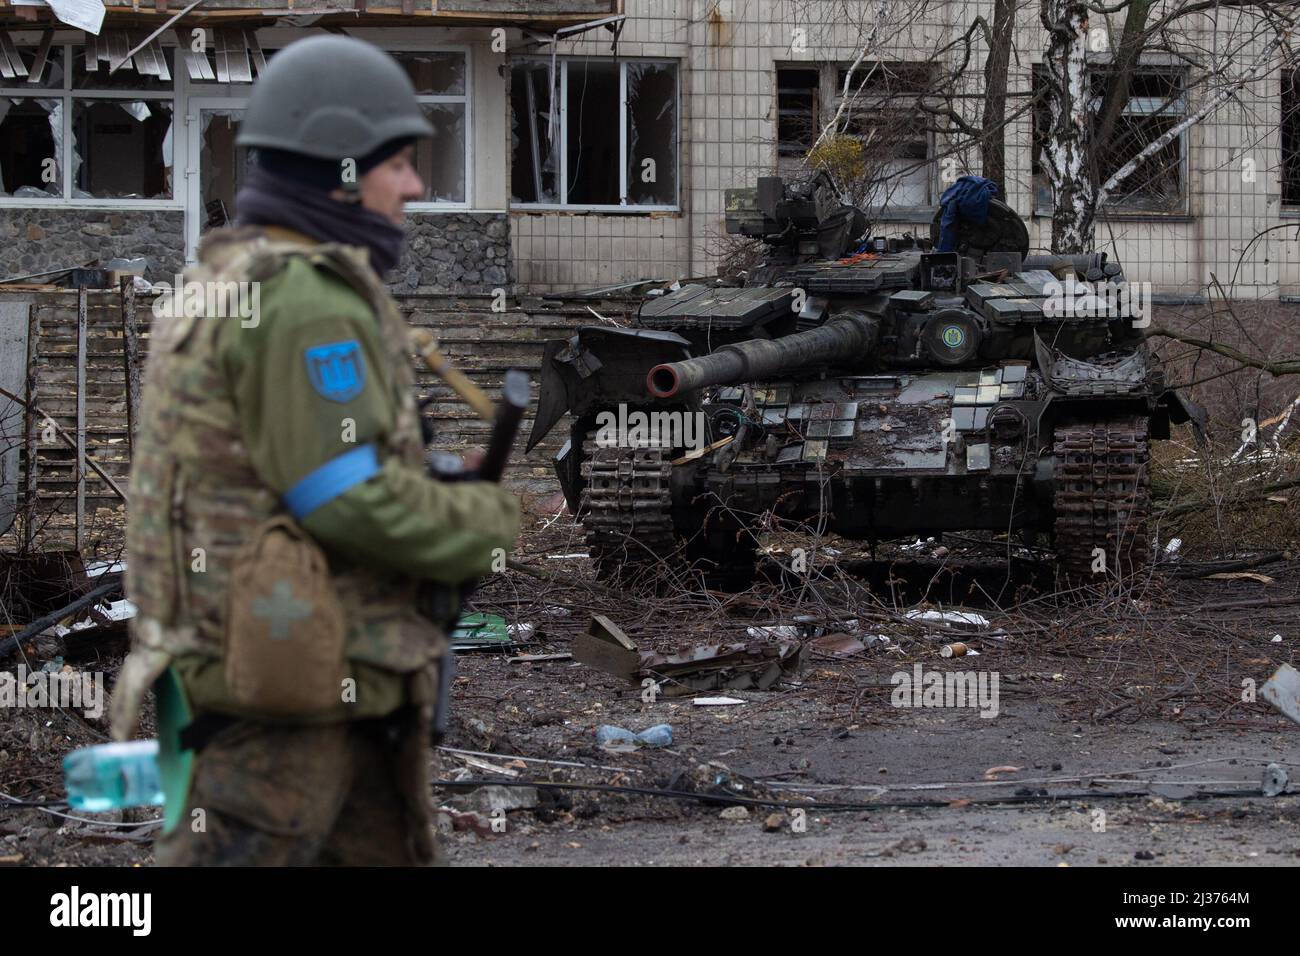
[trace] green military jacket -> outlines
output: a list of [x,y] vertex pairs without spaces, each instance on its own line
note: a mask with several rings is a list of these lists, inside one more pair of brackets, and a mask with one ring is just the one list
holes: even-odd
[[219,231],[206,239],[186,280],[225,290],[228,302],[243,289],[244,313],[227,306],[221,316],[159,315],[152,331],[132,474],[127,534],[127,595],[137,608],[132,650],[114,695],[114,733],[129,737],[142,691],[168,663],[176,668],[196,708],[232,712],[221,667],[228,583],[234,557],[260,524],[287,511],[321,545],[329,559],[330,579],[346,619],[346,663],[356,685],[355,703],[341,703],[334,720],[382,715],[402,705],[406,679],[445,652],[446,637],[414,607],[415,588],[424,579],[452,584],[489,572],[495,549],[509,550],[519,529],[518,500],[495,483],[440,483],[426,476],[405,324],[360,248],[315,244],[298,234],[272,228]]

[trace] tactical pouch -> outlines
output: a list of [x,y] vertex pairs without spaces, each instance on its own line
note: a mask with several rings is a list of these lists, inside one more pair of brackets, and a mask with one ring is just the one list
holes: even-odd
[[260,525],[250,543],[240,550],[230,576],[224,657],[227,690],[235,704],[250,711],[271,716],[304,716],[338,708],[342,699],[342,682],[345,676],[345,619],[333,588],[325,555],[311,537],[289,517],[281,514]]

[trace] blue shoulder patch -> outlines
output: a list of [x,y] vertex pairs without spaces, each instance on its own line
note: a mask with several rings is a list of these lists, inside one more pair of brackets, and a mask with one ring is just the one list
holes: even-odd
[[306,349],[304,354],[310,382],[317,393],[328,400],[342,403],[350,401],[362,392],[365,382],[365,366],[361,348],[357,339],[316,346]]

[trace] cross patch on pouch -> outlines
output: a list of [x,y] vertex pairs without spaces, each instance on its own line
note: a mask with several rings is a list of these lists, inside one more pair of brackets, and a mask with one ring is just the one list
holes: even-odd
[[348,402],[361,393],[365,382],[365,368],[364,359],[359,342],[355,339],[315,346],[306,349],[304,355],[311,384],[315,391],[325,399],[336,402]]
[[294,599],[290,582],[286,580],[277,580],[273,587],[271,597],[256,598],[252,603],[252,611],[255,616],[268,620],[271,640],[283,640],[289,638],[291,626],[298,621],[310,616],[312,612],[312,602]]

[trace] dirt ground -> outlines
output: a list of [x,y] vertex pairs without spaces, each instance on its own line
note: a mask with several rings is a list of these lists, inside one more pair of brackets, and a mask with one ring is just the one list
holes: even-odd
[[[531,627],[510,650],[459,653],[452,732],[431,769],[448,856],[455,865],[809,865],[1262,866],[1300,863],[1300,728],[1243,692],[1243,679],[1261,684],[1281,662],[1294,662],[1300,563],[1285,556],[1258,568],[1268,579],[1203,579],[1215,566],[1176,562],[1108,591],[1055,593],[1035,554],[1020,551],[1009,564],[1005,542],[923,542],[869,559],[838,542],[821,542],[825,570],[804,584],[775,573],[741,596],[689,588],[608,590],[592,576],[579,532],[567,520],[538,521],[515,555],[523,567],[485,583],[473,607]],[[688,696],[643,698],[643,687],[569,659],[513,661],[519,655],[568,654],[594,613],[606,614],[646,651],[750,640],[748,629],[815,617],[798,636],[849,631],[871,645],[845,657],[806,644],[800,672],[769,690],[709,690],[692,696],[729,696],[743,703],[700,707]],[[65,805],[16,806],[0,801],[0,865],[148,865],[157,814],[149,808],[73,820]],[[61,799],[60,759],[71,748],[104,740],[105,723],[71,711],[18,709],[0,714],[0,793],[31,803]],[[968,671],[998,685],[996,717],[971,706],[896,706],[896,675],[912,675]],[[671,746],[616,753],[596,746],[596,729],[605,723],[638,731],[663,722],[672,726]],[[108,637],[88,653],[84,645],[65,665],[115,677],[122,641]],[[949,610],[957,605],[977,612],[985,624],[908,618],[907,609]],[[1291,793],[1264,797],[1260,777],[1271,762],[1290,771]],[[980,653],[944,659],[939,649],[958,639]],[[776,569],[789,543],[773,539],[769,565]]]

